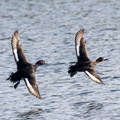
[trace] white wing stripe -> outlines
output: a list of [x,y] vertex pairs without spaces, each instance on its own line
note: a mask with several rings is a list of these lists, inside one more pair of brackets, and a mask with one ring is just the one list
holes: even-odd
[[79,56],[79,45],[77,45],[76,48],[77,52],[76,50],[77,53],[77,56]]
[[37,93],[35,91],[31,85],[28,79],[26,77],[25,80],[27,86],[30,90],[32,93]]
[[19,59],[18,58],[17,49],[15,49],[13,50],[15,57],[15,58],[18,63]]
[[87,71],[84,72],[90,77],[90,78],[96,82],[101,83],[101,81],[95,77]]

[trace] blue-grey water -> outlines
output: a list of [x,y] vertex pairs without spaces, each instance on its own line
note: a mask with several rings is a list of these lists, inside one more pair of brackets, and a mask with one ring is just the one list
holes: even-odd
[[[0,3],[0,81],[1,85],[0,90],[0,120],[120,120],[120,0],[1,0]],[[36,77],[42,99],[38,99],[31,95],[28,91],[23,80],[16,90],[13,88],[13,84],[5,80],[9,76],[10,72],[16,71],[16,65],[12,54],[11,47],[11,37],[15,30],[19,30],[19,34],[22,45],[29,62],[34,64],[38,59],[43,59],[49,64],[39,67],[36,73]],[[79,73],[72,78],[70,78],[67,72],[69,66],[71,62],[76,62],[76,59],[74,45],[74,38],[77,31],[82,28],[86,29],[85,30],[85,38],[89,57],[93,60],[97,59],[100,55],[110,60],[101,63],[95,68],[102,80],[106,84],[102,85],[98,84],[92,81],[83,73]]]

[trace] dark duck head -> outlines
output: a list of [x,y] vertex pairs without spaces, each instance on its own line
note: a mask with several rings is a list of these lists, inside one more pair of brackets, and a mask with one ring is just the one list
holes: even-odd
[[35,65],[39,65],[38,66],[46,64],[47,63],[43,60],[40,60],[36,62]]
[[36,62],[34,66],[34,70],[36,71],[39,66],[46,64],[47,63],[43,60],[40,60]]
[[101,62],[104,61],[109,60],[103,57],[99,57],[95,62],[92,63],[95,65],[96,65]]

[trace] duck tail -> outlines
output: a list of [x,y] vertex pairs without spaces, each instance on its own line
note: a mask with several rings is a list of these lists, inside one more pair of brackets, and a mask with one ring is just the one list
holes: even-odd
[[13,83],[15,83],[21,80],[22,78],[22,76],[18,70],[17,72],[13,73],[13,71],[10,75],[6,80],[8,80],[12,82]]
[[74,65],[70,65],[68,69],[68,74],[69,72],[71,78],[72,77],[77,73],[77,67]]

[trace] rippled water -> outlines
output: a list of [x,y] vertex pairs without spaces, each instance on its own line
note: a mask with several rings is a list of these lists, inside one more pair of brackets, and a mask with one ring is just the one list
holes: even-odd
[[[1,61],[0,68],[0,78],[1,82],[0,97],[0,120],[120,120],[120,1],[118,0],[46,0],[4,0],[0,2],[0,57]],[[30,62],[33,63],[40,59],[44,59],[49,64],[40,67],[36,73],[36,76],[42,98],[40,100],[31,95],[26,88],[26,87],[22,81],[17,90],[13,90],[13,85],[9,82],[5,80],[8,76],[11,71],[15,71],[16,67],[11,50],[10,42],[12,34],[17,28],[19,31],[20,39],[27,57]],[[67,72],[68,67],[70,63],[76,61],[74,46],[74,39],[75,33],[81,28],[85,28],[85,36],[87,47],[88,53],[90,58],[94,60],[100,56],[102,56],[109,59],[109,61],[100,63],[96,68],[96,69],[99,74],[105,85],[100,85],[93,82],[83,73],[79,73],[72,78],[70,78]]]

